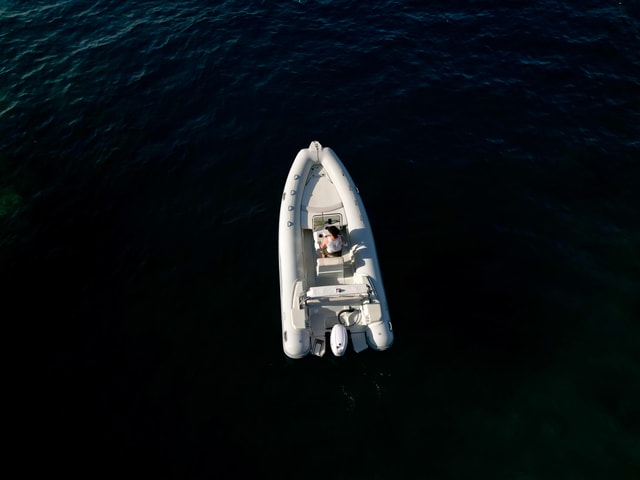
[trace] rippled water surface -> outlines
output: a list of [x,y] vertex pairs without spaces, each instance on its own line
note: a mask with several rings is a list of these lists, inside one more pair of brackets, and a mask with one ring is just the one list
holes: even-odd
[[[237,478],[293,474],[310,478],[567,479],[628,479],[640,477],[640,249],[640,6],[637,1],[442,2],[268,1],[0,1],[0,256],[7,341],[17,340],[15,400],[28,410],[18,436],[33,465],[79,477]],[[315,139],[336,150],[358,185],[374,229],[396,337],[391,351],[289,361],[281,350],[276,225],[282,186],[296,153]]]

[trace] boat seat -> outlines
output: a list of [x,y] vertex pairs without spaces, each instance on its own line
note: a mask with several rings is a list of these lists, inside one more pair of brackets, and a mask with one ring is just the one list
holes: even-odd
[[329,257],[325,258],[318,258],[317,260],[316,271],[318,276],[327,275],[337,275],[342,276],[343,272],[344,265],[344,261],[343,257]]

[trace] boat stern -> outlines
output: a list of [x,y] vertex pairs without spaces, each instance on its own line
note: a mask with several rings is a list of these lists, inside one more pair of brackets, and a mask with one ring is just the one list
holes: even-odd
[[294,359],[299,359],[305,357],[310,353],[311,345],[311,340],[310,331],[307,329],[299,329],[290,328],[286,329],[283,329],[282,338],[283,350],[288,357]]
[[376,322],[378,323],[371,324],[367,326],[366,334],[367,342],[372,349],[379,351],[386,350],[392,346],[394,338],[391,322]]

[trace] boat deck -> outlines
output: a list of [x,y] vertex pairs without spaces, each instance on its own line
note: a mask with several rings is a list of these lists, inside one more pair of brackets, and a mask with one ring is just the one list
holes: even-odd
[[303,244],[307,291],[307,309],[310,327],[312,331],[312,354],[323,356],[326,344],[326,336],[334,325],[341,323],[348,328],[356,352],[367,348],[363,326],[359,324],[362,318],[362,302],[369,297],[369,291],[364,284],[354,283],[354,263],[347,232],[344,228],[340,231],[347,240],[347,244],[344,248],[342,257],[322,258],[319,248],[321,230],[315,232],[309,229],[303,231]]

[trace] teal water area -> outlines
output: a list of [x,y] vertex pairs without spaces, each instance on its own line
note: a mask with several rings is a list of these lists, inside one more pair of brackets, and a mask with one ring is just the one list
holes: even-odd
[[[22,473],[40,470],[69,477],[226,478],[280,476],[351,478],[631,479],[640,478],[640,226],[638,186],[640,179],[640,31],[638,2],[417,2],[292,1],[280,2],[0,1],[0,265],[9,373],[6,391],[17,427],[9,432]],[[357,183],[373,227],[397,342],[389,351],[289,360],[281,350],[276,221],[284,182],[294,156],[314,139],[335,150]]]

